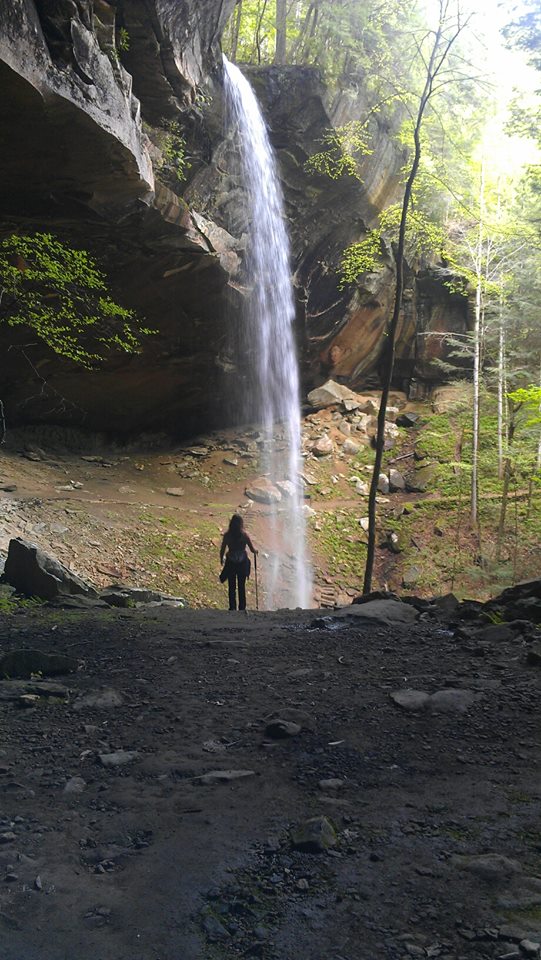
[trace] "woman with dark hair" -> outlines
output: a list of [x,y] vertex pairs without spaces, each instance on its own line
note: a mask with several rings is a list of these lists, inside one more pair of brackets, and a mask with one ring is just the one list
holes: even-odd
[[220,562],[222,562],[227,548],[226,559],[220,577],[221,583],[228,579],[229,601],[229,610],[236,610],[236,592],[238,583],[238,610],[246,610],[245,580],[249,577],[251,564],[246,550],[247,546],[255,557],[257,553],[250,538],[244,527],[243,517],[235,513],[231,518],[228,529],[224,535],[220,550]]

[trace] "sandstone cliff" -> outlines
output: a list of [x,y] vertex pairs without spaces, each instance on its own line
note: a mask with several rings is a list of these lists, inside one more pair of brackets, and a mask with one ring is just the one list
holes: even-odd
[[[53,357],[27,333],[0,328],[0,394],[9,421],[55,420],[126,432],[160,428],[188,434],[228,417],[229,382],[242,378],[243,356],[228,333],[242,302],[243,210],[241,185],[235,180],[230,161],[234,148],[222,125],[220,36],[235,0],[117,0],[5,0],[0,9],[0,128],[8,148],[0,154],[0,234],[47,230],[91,252],[108,271],[114,297],[138,310],[159,333],[149,339],[141,356],[112,358],[91,375]],[[343,247],[359,237],[395,193],[402,160],[388,129],[380,120],[372,129],[373,151],[361,170],[363,185],[348,179],[334,183],[307,176],[304,165],[329,125],[358,117],[365,107],[361,92],[346,90],[331,99],[316,71],[293,67],[248,70],[265,109],[279,159],[291,229],[298,305],[298,340],[306,386],[329,374],[355,384],[376,383],[383,328],[392,290],[392,255],[367,290],[338,291],[336,268]],[[428,277],[422,280],[411,275],[398,351],[397,379],[436,377],[430,351],[438,353],[442,339],[422,336],[435,330],[465,327],[464,305],[454,302]],[[181,180],[165,161],[173,137],[186,155],[186,169]]]

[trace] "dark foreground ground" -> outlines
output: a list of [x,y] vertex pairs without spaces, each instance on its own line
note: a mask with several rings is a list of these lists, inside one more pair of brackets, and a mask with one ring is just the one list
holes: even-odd
[[[68,692],[21,702],[26,687],[12,679],[0,681],[0,960],[198,960],[245,957],[285,960],[383,960],[402,957],[483,958],[536,956],[541,938],[541,805],[539,692],[541,669],[527,662],[523,640],[487,642],[457,638],[444,622],[429,621],[397,626],[354,618],[321,621],[313,614],[235,614],[159,609],[112,611],[19,611],[2,619],[0,653],[22,646],[70,654],[78,659],[78,673],[56,678]],[[335,829],[336,844],[316,854],[293,848],[291,832],[312,817],[326,817]],[[431,693],[454,688],[473,693],[439,698],[447,712],[404,710],[389,695],[406,687]],[[266,739],[264,730],[272,717],[298,722],[302,731],[284,739]],[[120,750],[138,752],[129,762],[107,767],[99,757]],[[201,777],[212,771],[250,771],[250,775],[207,783]],[[86,696],[110,691],[98,706]]]

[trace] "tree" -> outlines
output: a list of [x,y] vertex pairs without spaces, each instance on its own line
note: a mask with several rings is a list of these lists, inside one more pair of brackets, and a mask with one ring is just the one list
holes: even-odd
[[14,234],[0,241],[0,321],[10,326],[26,326],[56,354],[87,368],[92,368],[102,359],[106,351],[118,349],[130,354],[139,351],[142,337],[154,332],[144,326],[133,310],[120,306],[109,295],[105,277],[87,251],[70,248],[51,234],[37,233],[33,235]]
[[363,587],[363,593],[368,594],[371,590],[376,544],[376,502],[379,478],[384,450],[386,413],[393,372],[396,334],[402,305],[404,260],[407,222],[412,193],[421,158],[421,133],[424,115],[432,97],[437,93],[442,74],[451,50],[468,22],[461,19],[459,8],[453,18],[448,17],[449,0],[440,0],[438,23],[430,38],[430,47],[426,61],[425,81],[419,100],[413,127],[414,152],[403,196],[396,254],[396,273],[394,307],[386,335],[382,369],[382,394],[378,413],[375,457],[368,502],[369,525],[367,554]]
[[274,61],[276,65],[284,65],[286,62],[287,23],[287,0],[276,0],[276,35],[275,54]]
[[[525,388],[520,388],[507,394],[507,399],[510,408],[509,417],[508,439],[504,468],[503,485],[497,536],[496,557],[500,561],[504,536],[510,484],[515,467],[520,465],[518,454],[513,447],[515,435],[519,429],[526,431],[530,428],[537,427],[541,422],[541,388],[531,384]],[[532,453],[526,466],[530,475],[530,500],[532,493],[534,479],[539,475],[541,468],[541,463],[539,455],[540,446],[532,442]]]

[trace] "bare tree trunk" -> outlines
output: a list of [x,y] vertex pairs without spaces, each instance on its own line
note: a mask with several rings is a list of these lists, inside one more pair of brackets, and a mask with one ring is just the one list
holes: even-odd
[[238,45],[242,15],[242,8],[243,0],[237,0],[234,16],[232,23],[231,60],[236,62]]
[[472,524],[478,526],[478,480],[479,458],[479,429],[481,361],[482,339],[481,333],[483,304],[482,291],[484,220],[485,165],[483,160],[481,170],[480,197],[480,209],[475,271],[476,275],[476,284],[474,314],[474,358],[473,381],[472,460],[472,470],[470,512]]
[[[536,462],[537,470],[541,472],[541,429],[540,431],[538,443],[537,460]],[[540,375],[539,384],[541,388],[541,369],[540,371]],[[541,417],[541,403],[539,406],[539,413]]]
[[257,63],[261,65],[261,29],[267,6],[268,0],[264,0],[258,7],[258,17],[256,27],[254,40],[257,57]]
[[448,6],[448,0],[440,0],[440,11],[438,27],[435,32],[431,53],[426,66],[426,76],[423,91],[420,97],[417,115],[413,132],[414,138],[414,156],[404,191],[396,256],[396,279],[394,309],[387,333],[382,361],[382,393],[377,422],[377,429],[374,465],[368,501],[369,524],[367,553],[363,587],[363,594],[371,592],[375,555],[376,533],[376,503],[378,484],[384,449],[386,411],[393,373],[396,335],[402,306],[405,239],[408,212],[413,188],[421,157],[421,131],[424,113],[434,90],[434,83],[448,56],[450,49],[464,27],[458,18],[454,34],[448,39],[444,38],[445,18]]
[[504,414],[505,382],[505,332],[503,320],[503,299],[500,295],[499,326],[498,350],[497,395],[498,427],[498,478],[502,481],[504,474],[505,419]]
[[497,533],[496,554],[496,559],[499,563],[502,558],[502,549],[505,530],[505,525],[511,474],[511,465],[510,458],[506,457],[504,465],[504,470],[502,494],[498,529]]
[[310,22],[315,10],[315,3],[310,3],[304,18],[303,23],[300,29],[299,34],[295,42],[291,55],[291,61],[296,63],[298,54],[302,51],[306,42],[306,38],[309,34]]
[[287,24],[287,0],[276,0],[276,42],[274,63],[277,65],[284,65],[286,62]]

